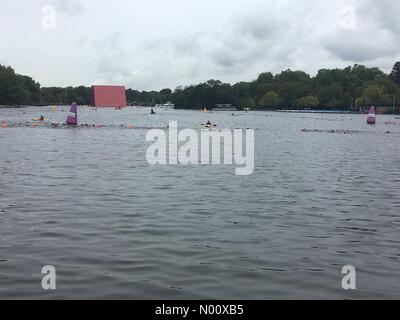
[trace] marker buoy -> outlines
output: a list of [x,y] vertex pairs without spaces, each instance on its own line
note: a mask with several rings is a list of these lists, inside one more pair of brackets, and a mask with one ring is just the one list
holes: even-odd
[[367,124],[371,125],[375,125],[376,123],[376,111],[375,107],[370,107],[370,108],[367,120]]

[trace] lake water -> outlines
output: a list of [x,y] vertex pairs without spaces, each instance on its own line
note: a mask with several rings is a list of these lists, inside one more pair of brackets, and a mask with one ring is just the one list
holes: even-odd
[[[71,299],[341,299],[400,298],[400,121],[391,116],[379,116],[377,126],[366,126],[366,115],[292,114],[255,112],[246,114],[226,112],[212,114],[186,111],[159,111],[157,116],[150,116],[150,109],[98,110],[80,108],[80,122],[112,124],[110,128],[92,129],[0,128],[0,298]],[[148,145],[145,140],[147,130],[126,130],[117,126],[122,123],[146,127],[166,126],[172,120],[178,121],[179,127],[199,129],[201,123],[211,120],[223,128],[256,128],[254,175],[237,177],[233,166],[149,166],[145,156]],[[65,121],[67,109],[52,113],[46,108],[0,109],[0,121],[28,121],[43,114],[55,121]],[[44,291],[41,286],[43,265],[53,265],[57,271],[57,290],[50,292]],[[357,291],[343,291],[341,268],[350,264],[357,269]],[[301,132],[303,128],[323,130],[340,129],[359,130],[356,134]],[[384,121],[396,121],[397,125],[386,125]]]

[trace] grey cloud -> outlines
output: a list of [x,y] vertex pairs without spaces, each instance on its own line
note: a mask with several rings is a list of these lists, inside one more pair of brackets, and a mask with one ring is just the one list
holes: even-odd
[[395,39],[391,39],[390,35],[385,35],[381,34],[376,36],[372,35],[369,37],[364,36],[361,32],[347,31],[340,31],[331,36],[333,37],[326,41],[326,49],[337,57],[345,61],[354,62],[365,62],[374,60],[381,57],[394,56],[400,51],[395,44]]
[[296,35],[301,32],[294,17],[297,13],[297,10],[289,11],[286,8],[281,12],[275,8],[265,5],[260,6],[249,11],[245,11],[233,17],[230,30],[226,30],[224,35],[219,40],[220,46],[211,52],[209,57],[211,61],[225,73],[229,73],[233,74],[247,68],[258,65],[281,65],[285,62],[290,62],[293,53],[298,47]]
[[191,55],[195,54],[199,47],[199,41],[202,35],[198,34],[190,35],[191,34],[186,34],[186,35],[179,37],[173,41],[173,48],[176,53],[183,55]]
[[286,31],[288,19],[286,14],[283,14],[270,9],[270,7],[266,6],[262,6],[257,10],[249,12],[246,12],[236,16],[233,22],[234,30],[238,36],[249,36],[257,40],[262,41],[269,40],[273,40],[282,35],[282,33]]
[[326,50],[338,58],[344,61],[362,63],[373,61],[381,58],[390,57],[394,59],[400,52],[397,44],[400,39],[400,25],[398,17],[400,14],[400,9],[397,0],[383,0],[379,1],[365,0],[363,1],[359,0],[355,3],[356,23],[356,28],[353,30],[346,30],[342,28],[338,28],[326,36],[322,42]]
[[[289,40],[293,33],[298,31],[298,27],[291,23],[293,14],[289,14],[286,9],[281,15],[278,9],[272,10],[270,6],[263,4],[236,14],[219,30],[214,30],[210,32],[185,32],[185,34],[167,39],[155,39],[149,40],[145,48],[149,50],[170,50],[175,58],[192,57],[192,64],[202,63],[204,71],[219,72],[223,75],[242,72],[244,68],[257,64],[261,60],[263,64],[269,59],[288,60],[296,46],[294,42]],[[279,44],[284,40],[284,45]]]
[[[396,0],[283,0],[279,1],[273,0],[204,0],[201,6],[198,2],[177,0],[157,1],[157,11],[153,2],[140,2],[140,11],[137,1],[116,0],[112,3],[106,0],[40,0],[28,2],[16,0],[7,3],[7,14],[0,20],[3,30],[13,30],[4,36],[6,45],[1,48],[3,64],[12,65],[20,72],[29,74],[46,86],[90,84],[95,81],[123,83],[138,89],[156,89],[197,83],[213,78],[228,82],[251,80],[264,71],[280,72],[283,68],[302,69],[309,73],[315,73],[319,68],[342,67],[355,62],[383,68],[386,72],[400,55],[397,45],[400,39],[400,3]],[[40,25],[40,8],[46,4],[53,4],[59,13],[58,29],[54,32],[48,33],[30,27]],[[343,30],[340,11],[348,4],[356,6],[357,30]],[[58,52],[43,60],[43,55],[48,53],[46,45]],[[27,29],[30,33],[26,42],[12,40],[26,36]],[[30,10],[20,11],[23,4]],[[41,61],[32,66],[31,60]],[[29,42],[29,60],[26,54]],[[64,74],[55,78],[54,74]]]
[[258,17],[254,19],[249,19],[243,20],[238,28],[241,35],[249,35],[256,39],[261,41],[273,38],[275,38],[278,32],[282,31],[282,26],[276,23],[276,21],[267,20],[263,20]]
[[378,27],[383,28],[397,34],[400,32],[400,8],[398,0],[381,0],[377,1],[371,0],[358,0],[356,7],[358,16],[365,19],[365,22],[376,24]]

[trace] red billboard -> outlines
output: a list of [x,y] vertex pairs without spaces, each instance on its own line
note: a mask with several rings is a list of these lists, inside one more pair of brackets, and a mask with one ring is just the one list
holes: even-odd
[[126,107],[127,105],[125,86],[104,86],[96,85],[92,87],[91,106],[96,107]]

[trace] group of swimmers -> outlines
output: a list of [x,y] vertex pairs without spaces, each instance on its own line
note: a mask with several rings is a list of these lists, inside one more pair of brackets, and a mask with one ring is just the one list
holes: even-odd
[[[322,133],[341,134],[356,134],[363,133],[363,131],[351,130],[333,130],[335,129],[330,130],[326,130],[310,129],[302,129],[302,132],[311,133]],[[393,132],[388,131],[384,132],[387,134],[391,134]]]
[[354,130],[333,130],[335,129],[330,130],[326,130],[310,129],[302,129],[302,132],[313,133],[332,133],[348,134],[352,134],[361,133],[360,131]]
[[[51,126],[52,128],[65,127],[74,127],[97,128],[104,128],[108,126],[104,124],[86,124],[88,123],[78,125],[76,126],[71,126],[67,124],[63,123],[62,124],[56,123],[52,123]],[[120,124],[119,127],[131,129],[136,128],[133,124],[129,124],[125,125],[126,124]]]
[[[3,121],[3,122],[0,123],[1,128],[18,127],[32,127],[36,128],[37,127],[58,128],[75,128],[79,127],[84,128],[103,128],[108,127],[104,124],[80,124],[76,126],[72,126],[65,123],[49,123],[33,121],[34,122],[25,121],[27,122],[7,122]],[[136,128],[133,124],[120,124],[119,127],[131,129]]]
[[35,126],[39,125],[35,122],[31,122],[27,121],[25,123],[19,122],[20,123],[15,123],[3,122],[1,123],[1,127],[5,128],[10,127],[26,127]]
[[400,125],[400,123],[392,121],[387,121],[386,120],[385,125]]
[[[36,127],[40,126],[43,127],[60,128],[70,127],[101,128],[106,127],[106,125],[102,124],[87,124],[89,123],[81,124],[76,126],[72,126],[65,123],[51,123],[45,122],[46,118],[42,115],[40,117],[33,119],[32,123],[28,121],[24,123],[9,123],[3,122],[0,126],[4,128],[7,127],[23,127],[21,126],[30,127]],[[204,126],[207,128],[214,128],[218,126],[214,124],[210,121],[208,121]],[[119,127],[123,128],[127,128],[131,129],[136,127],[132,124],[124,125],[126,124],[120,124]],[[151,111],[151,115],[156,115],[156,113],[152,107]]]

